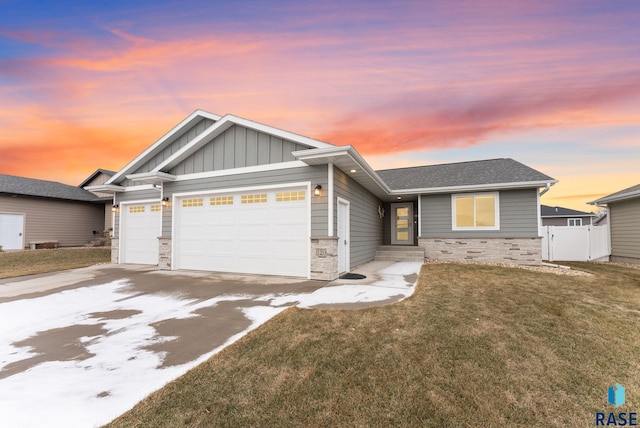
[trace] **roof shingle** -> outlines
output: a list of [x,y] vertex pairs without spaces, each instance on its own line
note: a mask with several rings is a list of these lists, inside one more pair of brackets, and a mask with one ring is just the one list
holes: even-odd
[[57,182],[0,174],[0,193],[29,196],[92,202],[100,200],[100,198],[81,188]]
[[376,171],[389,187],[394,190],[466,186],[531,182],[555,181],[554,179],[538,171],[509,158],[495,159],[434,165],[392,169]]

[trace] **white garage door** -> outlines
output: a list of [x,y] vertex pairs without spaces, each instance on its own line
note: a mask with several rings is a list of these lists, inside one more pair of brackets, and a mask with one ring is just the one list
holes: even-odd
[[159,253],[158,249],[159,247],[158,238],[161,234],[161,206],[159,201],[152,203],[126,204],[121,204],[121,213],[120,217],[121,225],[121,263],[148,264],[154,265],[158,263]]
[[296,276],[307,277],[309,272],[308,254],[309,250],[309,202],[306,188],[287,188],[225,194],[218,193],[178,198],[176,210],[175,253],[174,267],[180,269]]

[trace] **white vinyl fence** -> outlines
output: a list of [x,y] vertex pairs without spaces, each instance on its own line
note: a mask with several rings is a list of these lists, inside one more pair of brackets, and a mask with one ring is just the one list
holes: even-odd
[[589,261],[601,259],[610,255],[610,245],[609,230],[608,226],[542,226],[542,259],[550,261]]

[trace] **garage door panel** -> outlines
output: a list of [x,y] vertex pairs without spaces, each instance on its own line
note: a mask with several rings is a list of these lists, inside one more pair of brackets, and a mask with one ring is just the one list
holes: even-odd
[[126,204],[122,204],[121,217],[122,226],[121,233],[121,242],[122,252],[121,263],[147,264],[153,265],[158,263],[159,251],[158,237],[161,235],[161,210],[158,202],[152,203]]
[[[309,215],[306,189],[292,189],[290,194],[283,194],[281,190],[268,190],[231,194],[204,195],[190,198],[201,198],[206,202],[198,210],[185,207],[179,202],[176,223],[176,268],[187,269],[301,276],[308,276]],[[215,202],[223,205],[208,205],[209,201]],[[281,201],[285,198],[298,198],[295,200]]]

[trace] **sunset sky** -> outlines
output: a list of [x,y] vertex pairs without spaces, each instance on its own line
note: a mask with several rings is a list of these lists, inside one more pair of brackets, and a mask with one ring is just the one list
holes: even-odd
[[46,1],[0,0],[0,173],[52,180],[77,185],[97,168],[118,170],[197,108],[218,114],[231,113],[338,145],[352,144],[375,169],[507,157],[511,157],[561,181],[543,198],[543,203],[591,211],[586,202],[640,182],[640,0],[526,0],[318,1],[87,1]]

